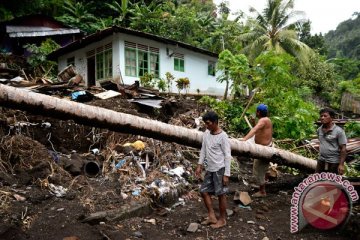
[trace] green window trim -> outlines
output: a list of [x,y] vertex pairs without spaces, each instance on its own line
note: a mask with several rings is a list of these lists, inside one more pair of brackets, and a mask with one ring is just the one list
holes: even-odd
[[125,47],[125,76],[138,77],[144,76],[146,74],[144,73],[149,73],[154,74],[154,77],[157,78],[159,77],[160,69],[160,64],[159,59],[160,61],[159,53],[152,52],[148,50],[139,49],[130,47]]
[[185,72],[184,65],[184,59],[174,57],[174,70],[177,71],[181,72]]
[[97,52],[95,56],[95,60],[96,64],[95,63],[96,69],[96,81],[106,80],[107,79],[111,79],[112,77],[112,50],[111,48],[100,52]]
[[216,74],[216,63],[211,61],[209,61],[208,64],[208,75],[213,76],[217,75]]

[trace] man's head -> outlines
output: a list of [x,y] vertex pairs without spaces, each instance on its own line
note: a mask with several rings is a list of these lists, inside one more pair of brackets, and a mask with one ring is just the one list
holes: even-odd
[[210,112],[205,113],[202,118],[204,122],[205,123],[208,130],[212,131],[216,129],[218,125],[218,115],[214,112],[212,111],[208,111]]
[[263,104],[259,104],[257,107],[257,116],[260,117],[267,117],[268,113],[268,109],[267,105]]
[[320,110],[320,120],[322,124],[327,124],[332,122],[332,121],[335,117],[335,111],[333,109],[329,108],[325,108]]

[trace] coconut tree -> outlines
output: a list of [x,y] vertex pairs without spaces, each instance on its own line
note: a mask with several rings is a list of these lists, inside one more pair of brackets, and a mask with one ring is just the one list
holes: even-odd
[[[195,147],[201,147],[202,135],[201,131],[168,124],[157,121],[139,117],[102,108],[74,102],[28,91],[22,89],[0,84],[0,106],[20,109],[37,114],[41,114],[62,119],[72,119],[76,122],[97,127],[104,128],[115,131],[137,135],[140,135],[165,141],[174,142]],[[295,154],[284,150],[248,143],[234,139],[230,139],[231,148],[234,154],[239,154],[243,156],[251,156],[257,158],[284,164],[295,167],[310,169],[315,169],[316,165],[316,161]]]
[[258,12],[255,8],[251,7],[250,12],[255,13],[255,18],[250,18],[248,22],[249,30],[239,36],[239,38],[245,46],[243,50],[249,57],[251,62],[264,51],[271,50],[280,53],[287,53],[295,57],[301,62],[303,63],[307,62],[308,57],[312,50],[305,44],[299,40],[297,33],[295,29],[295,25],[304,21],[302,17],[303,12],[299,11],[292,11],[294,4],[294,0],[268,0],[265,8],[262,13]]

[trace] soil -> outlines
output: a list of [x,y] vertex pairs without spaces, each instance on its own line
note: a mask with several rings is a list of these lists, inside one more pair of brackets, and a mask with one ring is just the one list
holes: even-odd
[[[219,239],[302,239],[359,239],[359,224],[360,214],[359,205],[355,203],[353,214],[345,228],[328,231],[322,231],[307,227],[297,234],[290,234],[290,202],[293,189],[306,175],[296,176],[285,173],[268,183],[268,197],[254,200],[250,205],[251,209],[242,208],[233,199],[235,191],[248,191],[251,195],[256,189],[244,184],[244,180],[250,183],[252,172],[252,160],[238,157],[239,171],[232,174],[227,208],[234,212],[228,216],[226,227],[215,230],[208,226],[199,225],[199,229],[194,233],[186,231],[190,223],[200,223],[206,216],[206,210],[198,192],[199,182],[193,178],[193,167],[196,163],[198,150],[179,145],[131,135],[112,132],[78,124],[70,120],[64,121],[32,114],[17,110],[2,108],[0,112],[0,135],[1,139],[0,156],[0,239],[64,239],[68,240],[83,239]],[[200,105],[193,99],[184,99],[176,101],[167,101],[161,111],[142,108],[121,98],[117,97],[106,100],[93,100],[87,103],[121,112],[193,128],[197,127],[193,118],[200,116],[206,107]],[[139,139],[146,144],[146,148],[140,152],[132,148],[138,158],[149,159],[151,164],[146,173],[146,179],[141,183],[134,181],[142,174],[130,160],[125,161],[121,169],[114,170],[118,160],[132,157],[128,148],[123,146],[124,143],[132,143]],[[157,192],[151,191],[147,186],[160,180],[180,183],[167,198]],[[162,167],[174,168],[181,164],[186,169],[185,181],[169,176],[161,171]],[[120,216],[89,219],[92,214],[105,211],[116,212],[125,207],[136,210]],[[99,166],[99,173],[92,175],[83,168],[90,162],[95,163],[95,168]],[[218,212],[217,199],[213,198],[215,212]],[[61,187],[67,188],[66,194],[62,194]],[[139,187],[141,191],[139,195],[133,190]],[[185,201],[179,201],[179,197]]]

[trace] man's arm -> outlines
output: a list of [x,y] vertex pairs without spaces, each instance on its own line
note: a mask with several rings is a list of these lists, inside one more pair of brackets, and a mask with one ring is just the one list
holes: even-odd
[[340,145],[340,161],[338,169],[338,173],[341,175],[344,174],[345,171],[344,164],[346,157],[347,154],[346,149],[346,145],[344,144],[342,145]]
[[200,155],[197,167],[195,171],[195,175],[196,177],[200,177],[202,169],[202,165],[204,161],[206,153],[205,150],[206,152],[205,136],[206,133],[204,133],[202,143],[201,152],[200,150]]
[[252,128],[249,132],[242,140],[245,141],[253,137],[257,132],[263,128],[264,128],[265,124],[265,120],[264,119],[260,119],[257,124],[256,124],[254,128]]
[[344,174],[345,170],[344,165],[347,153],[346,150],[346,146],[347,140],[346,135],[344,131],[341,131],[339,135],[338,136],[338,140],[340,151],[340,159],[339,163],[338,172],[340,175]]

